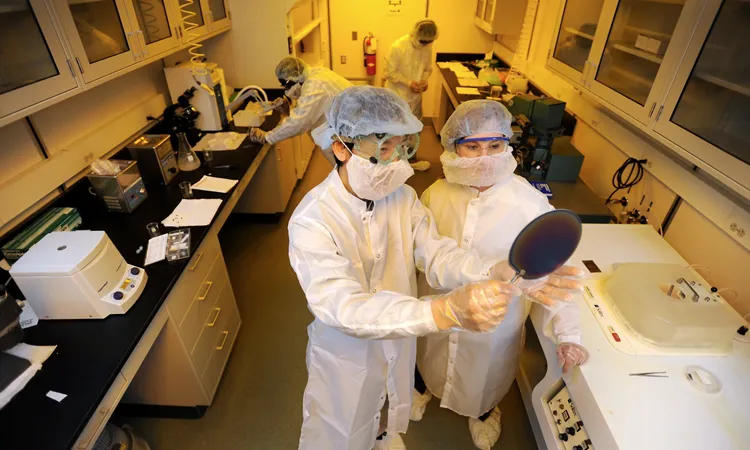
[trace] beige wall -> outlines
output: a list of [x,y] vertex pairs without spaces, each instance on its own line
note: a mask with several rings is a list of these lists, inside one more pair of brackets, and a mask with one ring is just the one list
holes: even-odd
[[[645,203],[654,202],[651,221],[657,229],[677,194],[684,199],[664,237],[689,263],[707,266],[708,270],[701,269],[704,276],[718,287],[733,289],[737,294],[725,293],[728,299],[742,315],[750,313],[750,279],[747,275],[747,269],[750,265],[750,251],[726,230],[732,215],[748,215],[747,207],[722,189],[698,176],[652,139],[625,124],[608,111],[595,99],[579,91],[555,73],[545,67],[546,59],[556,25],[556,21],[561,1],[540,2],[535,24],[529,58],[522,71],[550,95],[567,102],[567,109],[577,116],[578,122],[573,139],[574,144],[585,156],[581,177],[602,200],[612,192],[611,179],[613,173],[627,157],[647,158],[649,163],[643,182],[627,194],[631,204],[638,203],[644,194],[647,199]],[[622,209],[618,204],[611,209],[618,215]],[[495,43],[495,51],[500,53],[499,44]]]
[[51,165],[53,170],[70,174],[70,178],[77,179],[87,166],[84,162],[74,166],[57,162],[62,152],[89,151],[96,157],[103,156],[133,134],[148,124],[147,115],[159,116],[167,104],[168,92],[160,61],[147,66],[45,109],[30,116],[39,136],[52,158],[45,161],[26,121],[22,119],[0,128],[0,153],[3,163],[0,167],[0,204],[9,205],[12,199],[14,213],[0,222],[0,237],[20,221],[54,198],[58,192],[55,185],[37,191],[9,192],[6,188],[19,180],[39,181],[32,184],[43,185],[45,180],[35,180],[36,174],[41,165]]

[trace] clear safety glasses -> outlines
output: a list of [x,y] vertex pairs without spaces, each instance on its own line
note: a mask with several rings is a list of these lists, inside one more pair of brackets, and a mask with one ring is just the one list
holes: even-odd
[[456,140],[455,145],[458,153],[464,157],[474,157],[499,154],[505,152],[509,147],[509,137],[480,137],[478,138],[464,138]]
[[363,137],[357,137],[353,139],[354,147],[358,155],[367,159],[374,163],[388,164],[394,161],[403,160],[407,160],[414,156],[419,146],[420,139],[418,134],[400,135],[396,136],[388,134],[377,134]]

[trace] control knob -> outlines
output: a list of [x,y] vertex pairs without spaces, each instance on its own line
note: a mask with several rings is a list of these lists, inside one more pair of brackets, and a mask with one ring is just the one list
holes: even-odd
[[576,431],[575,428],[571,427],[567,427],[565,430],[567,434],[571,435],[569,436],[574,436]]
[[568,435],[564,433],[560,433],[558,437],[559,437],[560,440],[564,441],[564,442],[568,440]]

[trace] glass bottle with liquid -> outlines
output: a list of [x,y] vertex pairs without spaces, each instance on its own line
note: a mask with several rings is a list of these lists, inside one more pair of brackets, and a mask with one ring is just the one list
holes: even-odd
[[184,171],[186,172],[195,170],[199,168],[201,164],[199,159],[189,143],[185,134],[186,133],[178,133],[178,153],[177,157],[178,167],[180,171]]

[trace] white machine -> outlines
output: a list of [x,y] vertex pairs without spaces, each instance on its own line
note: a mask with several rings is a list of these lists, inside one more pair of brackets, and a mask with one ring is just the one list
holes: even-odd
[[536,304],[532,307],[525,348],[521,358],[517,380],[538,446],[543,449],[578,450],[591,448],[613,450],[651,450],[750,449],[750,390],[746,387],[750,366],[750,343],[737,339],[736,329],[745,322],[688,264],[669,244],[648,225],[588,225],[584,226],[581,243],[569,263],[586,270],[585,292],[574,300],[579,307],[582,344],[590,353],[589,361],[564,376],[557,362],[555,344],[544,335],[544,310]]
[[203,131],[221,131],[231,118],[231,114],[227,108],[228,102],[223,70],[218,67],[216,63],[205,63],[204,74],[194,74],[193,65],[189,60],[174,67],[166,67],[164,70],[168,85],[172,102],[177,102],[178,97],[192,87],[197,88],[190,102],[200,114],[196,121],[196,127]]
[[145,286],[148,277],[143,269],[127,264],[104,231],[75,231],[50,233],[38,242],[12,266],[10,273],[27,300],[33,307],[40,319],[77,319],[104,318],[111,314],[124,314],[135,303]]

